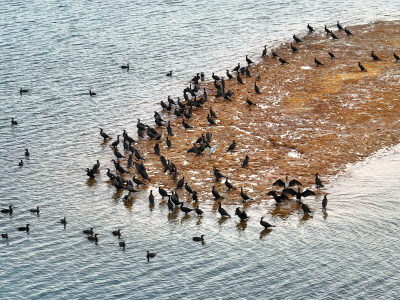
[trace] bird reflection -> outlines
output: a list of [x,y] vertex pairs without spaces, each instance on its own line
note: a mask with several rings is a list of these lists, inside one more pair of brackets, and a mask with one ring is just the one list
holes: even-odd
[[243,220],[243,221],[237,223],[236,226],[239,231],[245,231],[245,230],[247,227],[247,220]]
[[304,214],[301,219],[300,221],[303,222],[309,221],[308,220],[313,218],[313,216],[309,214]]
[[203,217],[201,216],[197,218],[197,220],[196,225],[199,226],[203,223],[202,222]]
[[169,213],[168,216],[168,221],[171,222],[175,222],[179,214],[179,207],[178,210],[176,206],[174,210],[174,211]]
[[272,232],[272,229],[265,229],[261,231],[260,234],[260,239],[262,239],[266,236],[271,232]]
[[218,223],[221,227],[222,225],[222,224],[226,222],[229,218],[230,217],[221,217],[218,221]]
[[124,203],[123,201],[124,205],[127,209],[131,209],[133,204],[133,202],[129,201],[124,201]]
[[151,213],[154,209],[154,205],[150,204],[149,205],[149,209]]
[[121,197],[123,193],[123,190],[117,190],[113,193],[112,198],[113,200],[117,202]]
[[323,219],[326,220],[328,216],[328,214],[326,210],[324,208],[322,211],[323,215]]
[[88,178],[86,182],[87,186],[89,187],[93,187],[97,182],[94,178]]
[[189,220],[191,216],[189,215],[191,214],[186,214],[182,217],[181,221],[181,225],[182,224]]

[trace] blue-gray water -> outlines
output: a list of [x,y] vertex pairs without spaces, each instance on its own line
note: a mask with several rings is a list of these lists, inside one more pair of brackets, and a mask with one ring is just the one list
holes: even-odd
[[[134,136],[137,117],[149,123],[154,110],[159,110],[159,102],[169,95],[178,96],[194,74],[203,71],[208,79],[213,71],[218,74],[244,60],[245,53],[255,60],[265,44],[269,49],[291,39],[293,33],[304,34],[307,22],[321,31],[325,23],[332,28],[338,19],[346,26],[369,23],[376,20],[399,20],[398,3],[387,1],[258,1],[112,1],[3,1],[0,12],[0,104],[0,157],[2,168],[0,175],[0,208],[13,204],[15,212],[12,216],[0,214],[0,233],[10,232],[10,240],[0,240],[0,299],[169,299],[173,298],[196,299],[395,299],[399,293],[398,216],[400,209],[397,199],[399,175],[396,168],[400,159],[399,148],[352,167],[326,188],[329,200],[326,218],[320,209],[321,196],[306,200],[315,211],[309,220],[297,213],[287,219],[271,218],[272,202],[267,198],[247,211],[251,217],[245,228],[234,218],[222,222],[209,202],[202,205],[206,215],[200,219],[173,214],[167,219],[167,206],[161,203],[149,210],[146,191],[139,194],[133,204],[125,206],[119,194],[105,182],[104,165],[110,166],[108,147],[100,145],[99,126],[114,136],[125,128]],[[99,157],[102,163],[101,175],[94,184],[89,183],[83,169],[92,166]],[[80,231],[92,227],[100,234],[97,246],[87,240]],[[264,216],[278,227],[269,232],[260,231],[259,216]],[[119,248],[117,239],[109,233],[120,227],[127,245],[125,252]],[[192,242],[191,237],[205,233],[206,245]],[[158,254],[149,264],[145,259],[146,249]],[[15,229],[31,223],[31,231],[28,235]],[[64,215],[70,221],[65,229],[58,223]],[[42,211],[38,217],[28,210],[39,205]],[[128,61],[131,67],[128,73],[119,68]],[[20,96],[18,87],[29,88],[29,93]],[[23,153],[27,146],[32,155],[26,160]],[[10,126],[11,116],[19,121],[18,126]],[[175,70],[172,79],[165,76],[168,70]],[[88,88],[98,93],[96,97],[89,97]],[[26,164],[21,168],[17,165],[21,158]],[[226,205],[232,214],[235,206]]]

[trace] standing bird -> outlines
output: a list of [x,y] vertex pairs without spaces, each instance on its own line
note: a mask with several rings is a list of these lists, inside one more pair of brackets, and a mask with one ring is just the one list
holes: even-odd
[[327,195],[324,195],[324,197],[322,201],[322,208],[325,209],[326,209],[327,203],[328,202]]
[[229,70],[226,70],[226,74],[228,78],[228,80],[232,79],[233,77],[229,72]]
[[159,193],[162,197],[162,200],[165,196],[166,197],[168,198],[169,196],[166,190],[161,188],[160,186],[159,189]]
[[266,45],[265,45],[263,50],[262,53],[261,57],[265,57],[267,53]]
[[147,253],[146,257],[149,262],[150,260],[150,258],[154,258],[156,255],[156,253],[150,253],[148,250]]
[[296,35],[293,35],[293,38],[297,44],[298,43],[303,42],[300,38],[296,37]]
[[170,141],[167,135],[166,139],[166,143],[168,148],[171,148],[172,146],[171,139]]
[[111,139],[109,135],[104,132],[102,128],[100,128],[100,134],[103,138],[104,140],[109,139]]
[[237,78],[236,77],[238,84],[244,84],[242,79],[239,74],[239,73],[238,71]]
[[177,186],[175,189],[175,190],[180,189],[182,189],[184,185],[184,177],[183,177],[178,181]]
[[330,34],[333,39],[339,39],[333,32],[332,30],[330,33]]
[[236,72],[234,71],[239,72],[240,68],[240,63],[238,63],[238,64],[233,70],[233,72]]
[[287,61],[279,57],[279,61],[281,62],[281,65],[288,64],[289,64]]
[[221,202],[219,202],[218,211],[221,215],[223,217],[230,217],[230,216],[226,211],[226,210],[221,207]]
[[339,23],[339,21],[337,21],[337,29],[338,27],[339,31],[343,31],[344,29],[343,28]]
[[397,54],[396,56],[396,53],[393,53],[394,59],[395,57],[396,62],[400,60],[400,58]]
[[212,193],[214,197],[214,201],[218,200],[219,199],[224,199],[224,197],[220,196],[220,194],[215,190],[215,186],[213,186],[212,189]]
[[285,201],[285,200],[289,200],[289,198],[283,193],[280,195],[278,195],[275,191],[271,191],[267,193],[267,195],[275,197],[274,198],[274,199],[276,202],[278,204]]
[[250,60],[246,54],[246,61],[248,64],[249,65],[253,63],[253,61],[251,59]]
[[160,150],[159,143],[157,142],[154,147],[155,154],[159,156],[161,155],[160,152]]
[[300,182],[294,179],[292,179],[289,183],[288,178],[288,177],[287,175],[285,181],[283,181],[280,179],[276,180],[273,184],[273,186],[285,187],[283,188],[286,189],[287,189],[292,186],[297,185],[303,185]]
[[362,72],[363,71],[368,72],[363,65],[362,66],[360,62],[358,62],[358,66]]
[[117,147],[120,142],[119,137],[121,135],[117,135],[117,140],[112,143],[111,146],[115,148]]
[[308,189],[302,192],[300,192],[300,188],[299,187],[297,192],[291,188],[287,188],[282,191],[282,192],[288,194],[293,195],[291,196],[296,196],[296,198],[299,202],[301,199],[301,197],[307,197],[315,194],[314,192]]
[[318,178],[318,173],[316,173],[315,176],[315,180],[316,186],[317,188],[324,187],[324,186],[321,181],[319,177]]
[[185,130],[188,129],[194,128],[191,126],[183,120],[182,121],[182,125],[184,126]]
[[225,185],[228,187],[228,191],[233,190],[231,189],[236,190],[237,190],[235,187],[234,188],[230,182],[228,182],[228,177],[226,177]]
[[315,31],[311,25],[310,27],[309,23],[307,26],[308,30],[312,32]]
[[377,60],[381,61],[381,60],[378,56],[374,54],[374,51],[371,52],[371,58],[372,56],[373,60],[377,61]]
[[322,64],[318,59],[317,60],[315,56],[314,61],[315,62],[317,67],[320,66],[324,66],[324,64]]
[[210,107],[209,112],[210,112],[210,116],[213,118],[218,118],[216,114],[212,109],[212,107]]
[[185,186],[185,190],[190,194],[193,194],[194,192],[190,186],[189,186],[187,182],[186,181],[184,188]]
[[325,29],[324,29],[327,34],[330,34],[331,32],[327,27],[325,24]]
[[344,30],[345,32],[349,37],[349,35],[353,35],[352,31],[351,33],[345,26]]
[[256,82],[255,81],[254,88],[256,94],[261,94],[261,93],[257,85],[256,86]]
[[243,187],[241,187],[241,192],[240,194],[243,200],[243,202],[245,202],[249,200],[254,200],[254,199],[249,197],[248,195],[243,192]]
[[292,45],[292,42],[291,44],[291,50],[294,52],[292,53],[297,52],[298,52],[297,48],[296,47]]
[[246,99],[246,103],[249,105],[247,106],[256,105],[255,103],[248,99],[248,96]]
[[242,161],[242,166],[241,167],[243,168],[247,166],[249,161],[249,157],[247,154],[246,156],[243,162]]
[[241,212],[239,206],[237,209],[236,207],[235,214],[236,215],[241,219],[241,221],[247,220],[248,218],[248,217],[245,211],[244,210],[242,211]]
[[186,207],[183,206],[184,202],[181,202],[180,210],[185,213],[185,215],[192,211],[193,209]]
[[218,124],[216,124],[214,120],[210,117],[210,114],[207,115],[207,120],[211,127],[212,126],[218,126]]
[[151,190],[149,196],[148,200],[149,198],[149,203],[150,205],[154,205],[155,201],[154,203],[154,196],[152,192],[154,191]]
[[200,208],[199,210],[199,206],[197,206],[195,210],[196,213],[199,218],[203,213],[203,212]]
[[265,221],[263,221],[264,217],[261,217],[260,224],[266,229],[271,228],[269,227],[274,227],[276,226],[272,225],[269,223]]
[[236,143],[234,139],[231,145],[230,145],[226,151],[227,152],[232,151],[233,153],[236,146]]
[[332,53],[328,51],[328,53],[331,59],[336,58],[336,56]]
[[311,211],[309,207],[307,206],[309,205],[307,205],[302,202],[300,202],[304,215],[305,214],[311,213]]

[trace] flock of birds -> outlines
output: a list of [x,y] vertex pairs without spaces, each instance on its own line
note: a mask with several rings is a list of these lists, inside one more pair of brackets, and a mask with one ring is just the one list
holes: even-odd
[[[115,175],[108,167],[106,174],[114,187],[118,190],[125,190],[129,192],[122,198],[126,202],[130,202],[133,194],[138,192],[137,188],[141,185],[147,185],[144,181],[151,181],[143,162],[145,159],[139,150],[132,146],[140,144],[139,139],[155,140],[154,153],[159,157],[163,167],[163,173],[169,173],[177,184],[170,193],[159,185],[158,192],[162,200],[166,198],[169,212],[173,212],[179,208],[185,215],[195,212],[199,218],[205,213],[199,208],[197,192],[190,187],[184,176],[179,179],[179,173],[175,164],[161,154],[160,144],[164,135],[151,126],[143,123],[138,118],[137,125],[138,141],[128,135],[126,129],[110,144],[116,159],[112,159],[115,169]],[[177,101],[168,96],[167,103],[163,101],[159,102],[163,110],[171,112],[174,107],[173,113],[178,118],[182,118],[181,123],[185,131],[194,128],[188,122],[192,116],[194,109],[201,109],[208,99],[208,94],[205,88],[200,89],[200,81],[204,81],[204,73],[199,73],[191,79],[191,85],[183,90],[183,103],[178,96]],[[309,214],[313,211],[301,199],[306,197],[316,195],[313,191],[308,189],[301,191],[302,184],[294,179],[289,181],[287,175],[285,180],[277,179],[272,186],[283,188],[281,192],[271,191],[266,194],[273,197],[277,205],[289,200],[294,195],[304,214]],[[211,145],[213,138],[212,133],[208,132],[199,137],[187,151],[200,157],[207,148],[210,156],[216,151],[217,145]],[[236,71],[236,79],[238,84],[244,84],[241,76],[252,77],[249,67],[254,63],[246,54],[247,67],[241,67],[239,63],[232,71],[226,70],[226,75],[229,81],[235,77],[233,75]],[[232,90],[226,90],[224,77],[219,77],[213,73],[212,76],[216,90],[215,98],[223,97],[226,101],[231,101],[234,94]],[[154,111],[154,121],[158,128],[163,127],[167,128],[167,135],[165,141],[168,149],[172,148],[172,139],[175,135],[172,130],[171,121],[165,122],[160,113]],[[228,218],[232,216],[221,206],[223,198],[213,185],[211,192],[214,201],[218,201],[218,212],[222,218]],[[177,190],[185,189],[192,198],[195,208],[184,207],[184,202],[180,201]],[[238,189],[214,166],[213,174],[217,183],[225,177],[225,184],[229,191]],[[98,159],[94,167],[85,169],[87,176],[91,179],[95,179],[100,169],[100,163]],[[218,126],[216,120],[218,116],[210,105],[207,117],[208,126]],[[83,234],[88,234],[87,240],[98,242],[98,233],[94,234],[93,227],[89,230],[83,230]],[[249,219],[246,212],[237,207],[234,214],[243,222]],[[130,174],[131,167],[135,167],[142,180],[133,175],[132,180],[123,178],[125,174]],[[261,95],[261,92],[257,85],[260,75],[257,70],[255,77],[254,92]],[[277,58],[282,65],[289,63],[275,52],[271,50],[272,58]],[[254,200],[245,193],[241,187],[240,195],[244,202]],[[260,224],[265,229],[275,227],[261,217]],[[101,127],[100,134],[104,141],[107,142],[112,139]],[[343,31],[348,35],[354,35],[346,27],[342,27],[338,21],[337,26],[339,31]],[[234,139],[225,152],[234,152],[237,144]],[[155,205],[155,196],[151,189],[148,199],[150,205]],[[325,32],[335,39],[340,39],[334,32],[325,26]],[[241,164],[241,168],[247,168],[250,159],[247,154]],[[316,172],[315,181],[317,189],[324,187]],[[13,205],[6,209],[2,209],[0,213],[13,214]],[[18,227],[16,230],[30,232],[29,223],[24,227]],[[325,194],[322,203],[322,210],[326,209],[328,200]],[[193,237],[193,241],[200,241],[204,244],[204,234],[199,237]],[[147,260],[156,256],[156,253],[147,251]],[[304,42],[294,34],[293,38],[296,44]],[[373,60],[380,61],[381,59],[372,51],[371,56]],[[317,67],[325,65],[315,57],[314,61]],[[121,230],[111,232],[115,236],[121,237]],[[361,71],[368,72],[359,61],[358,66]],[[267,50],[265,45],[261,57],[267,57]],[[292,42],[290,46],[293,52],[299,52]],[[247,98],[246,102],[249,106],[257,104]],[[117,148],[121,143],[125,152],[121,153]],[[330,59],[337,58],[332,52],[328,52]],[[66,225],[67,221],[65,216],[59,223]],[[126,244],[123,240],[118,245],[125,249]],[[310,32],[314,32],[314,28],[308,24],[307,27]],[[39,214],[39,207],[29,211]],[[20,94],[25,93],[29,91],[21,87]],[[18,125],[17,121],[12,118],[11,125]],[[126,167],[121,165],[123,158],[126,158]],[[1,238],[9,239],[9,234],[5,233]],[[129,71],[129,64],[120,67]],[[25,157],[29,157],[29,151],[25,148]],[[97,94],[89,90],[90,97]],[[393,52],[394,58],[398,61],[399,57]],[[173,76],[171,70],[165,76]],[[23,160],[18,165],[23,166]],[[297,190],[292,188],[298,186]]]

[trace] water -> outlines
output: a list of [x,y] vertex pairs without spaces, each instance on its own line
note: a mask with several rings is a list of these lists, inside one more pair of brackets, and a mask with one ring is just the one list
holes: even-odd
[[[0,102],[0,154],[3,170],[0,174],[0,204],[2,208],[14,204],[15,214],[0,216],[0,231],[10,233],[10,239],[0,241],[0,299],[82,299],[113,298],[136,299],[204,298],[223,299],[241,298],[308,299],[391,299],[400,292],[397,286],[398,246],[396,186],[400,176],[395,168],[400,157],[396,149],[352,167],[325,190],[329,193],[328,217],[319,208],[322,197],[306,200],[315,211],[310,219],[296,213],[285,220],[274,216],[274,207],[269,198],[248,209],[251,220],[244,224],[235,219],[221,220],[210,200],[200,204],[205,213],[203,218],[183,217],[182,213],[169,215],[165,203],[148,209],[146,190],[140,193],[132,205],[124,205],[119,194],[105,182],[104,166],[110,166],[108,147],[99,143],[98,127],[102,127],[113,136],[125,129],[133,135],[137,118],[150,123],[153,110],[159,110],[159,100],[166,100],[167,95],[178,96],[194,74],[203,71],[209,79],[212,72],[218,74],[244,60],[245,53],[255,60],[266,43],[269,49],[291,38],[293,33],[304,33],[306,23],[322,30],[324,23],[332,27],[339,19],[345,26],[400,18],[394,2],[355,1],[291,2],[200,1],[114,2],[109,4],[98,1],[14,1],[3,3],[0,13],[1,37]],[[95,183],[88,181],[83,169],[94,164],[98,157],[102,163],[102,173]],[[100,233],[98,246],[88,242],[80,231],[92,227]],[[127,245],[125,252],[119,248],[117,239],[109,233],[120,227]],[[271,231],[261,231],[258,221],[262,215],[277,226]],[[205,245],[191,241],[192,236],[205,234]],[[17,232],[15,228],[31,223],[31,233]],[[145,259],[146,250],[157,252],[156,258],[149,263]],[[38,217],[28,210],[39,205],[42,211]],[[58,222],[64,215],[70,221],[65,229]],[[17,92],[20,86],[31,90],[22,96]],[[128,62],[132,68],[128,73],[119,68]],[[31,157],[25,160],[23,148],[30,148]],[[11,116],[19,121],[18,126],[10,127]],[[97,97],[89,97],[88,88],[97,92]],[[174,72],[172,79],[164,76],[171,68]],[[19,159],[24,159],[24,167],[18,168]],[[232,214],[236,206],[225,205]]]

